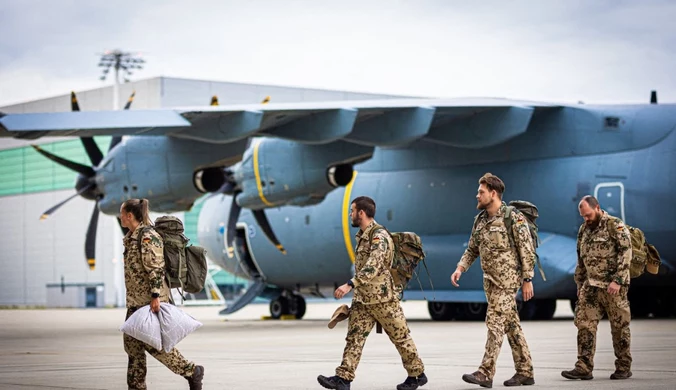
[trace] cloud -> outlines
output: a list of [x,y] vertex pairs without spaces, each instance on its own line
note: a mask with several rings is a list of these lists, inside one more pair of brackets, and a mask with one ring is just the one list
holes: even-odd
[[567,102],[607,103],[616,102],[648,102],[649,90],[658,88],[661,102],[676,100],[676,83],[673,72],[676,27],[671,21],[676,13],[676,5],[665,1],[624,2],[620,1],[508,1],[465,2],[461,1],[397,1],[361,2],[352,0],[337,2],[295,1],[225,2],[221,1],[103,2],[0,1],[4,11],[0,18],[0,105],[101,86],[97,53],[114,48],[142,52],[147,64],[133,79],[167,76],[435,97],[488,96]]

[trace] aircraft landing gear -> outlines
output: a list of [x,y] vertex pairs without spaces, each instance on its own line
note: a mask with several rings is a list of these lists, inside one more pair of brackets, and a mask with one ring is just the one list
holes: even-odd
[[291,294],[282,294],[270,302],[270,313],[272,318],[277,319],[281,318],[282,315],[292,315],[297,319],[302,319],[306,311],[306,304],[305,300],[301,295]]

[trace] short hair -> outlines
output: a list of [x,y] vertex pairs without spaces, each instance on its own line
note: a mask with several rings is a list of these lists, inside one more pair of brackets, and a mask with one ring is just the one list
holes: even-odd
[[502,198],[502,195],[505,189],[505,186],[503,182],[499,177],[494,175],[490,173],[485,173],[479,180],[479,184],[484,184],[490,191],[495,190],[500,198]]
[[359,196],[352,201],[351,204],[355,204],[355,207],[357,211],[363,210],[367,216],[367,217],[372,218],[375,216],[376,210],[376,205],[374,200],[366,196]]
[[598,200],[593,196],[591,195],[586,195],[581,199],[579,207],[580,205],[581,207],[582,202],[584,202],[588,204],[591,208],[595,208],[600,205],[599,204]]

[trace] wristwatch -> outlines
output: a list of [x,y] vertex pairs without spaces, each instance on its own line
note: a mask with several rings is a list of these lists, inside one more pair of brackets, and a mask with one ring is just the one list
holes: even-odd
[[152,293],[151,296],[153,298],[159,298],[160,294],[159,296],[159,293]]
[[352,280],[350,280],[352,279],[348,280],[347,285],[348,285],[353,288],[354,288],[354,284]]
[[532,282],[532,278],[524,278],[523,281],[526,282]]

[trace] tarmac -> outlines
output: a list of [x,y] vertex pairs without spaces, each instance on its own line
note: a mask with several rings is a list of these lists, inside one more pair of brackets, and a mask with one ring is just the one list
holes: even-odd
[[[340,363],[345,341],[347,321],[340,322],[333,330],[327,327],[329,316],[341,302],[329,300],[321,303],[309,303],[304,320],[261,320],[270,313],[266,304],[253,304],[229,316],[218,316],[220,306],[182,306],[184,310],[204,325],[177,345],[185,357],[205,367],[204,389],[323,389],[316,381],[317,374],[332,375]],[[120,327],[124,320],[125,308],[108,309],[0,310],[0,389],[126,389],[127,357],[123,348]],[[603,320],[599,325],[595,362],[594,379],[589,381],[573,381],[562,378],[559,372],[573,368],[576,358],[576,331],[568,301],[560,301],[553,321],[521,322],[534,360],[536,388],[557,389],[676,389],[676,319],[657,320],[653,319],[634,320],[631,324],[633,365],[633,377],[627,380],[609,380],[614,369],[614,357],[608,320]],[[484,352],[486,329],[484,322],[439,322],[430,320],[425,301],[402,302],[413,337],[425,366],[429,383],[420,389],[479,389],[479,386],[462,382],[461,375],[477,370]],[[375,329],[368,338],[352,389],[395,389],[406,377],[399,355],[385,334],[376,334]],[[188,383],[148,355],[147,389],[188,389]],[[505,338],[498,361],[493,387],[497,388],[515,373],[509,346]]]

